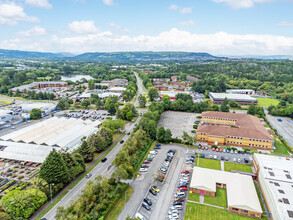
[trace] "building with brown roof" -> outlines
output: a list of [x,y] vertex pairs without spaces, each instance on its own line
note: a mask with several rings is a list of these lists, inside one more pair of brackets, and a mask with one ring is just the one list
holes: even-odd
[[251,115],[245,114],[234,113],[220,112],[208,111],[210,112],[203,112],[201,121],[198,127],[197,132],[198,141],[206,142],[210,145],[214,144],[219,145],[229,145],[243,147],[253,148],[267,150],[272,150],[274,140],[266,129],[257,117]]

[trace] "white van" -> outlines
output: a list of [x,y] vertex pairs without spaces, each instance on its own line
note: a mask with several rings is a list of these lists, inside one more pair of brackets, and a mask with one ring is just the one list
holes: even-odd
[[145,220],[144,216],[139,213],[136,213],[135,218],[139,218],[141,220]]

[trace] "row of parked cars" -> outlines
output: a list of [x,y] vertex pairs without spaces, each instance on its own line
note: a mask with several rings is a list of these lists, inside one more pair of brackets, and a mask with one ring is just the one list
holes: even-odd
[[[188,187],[190,179],[190,171],[188,170],[182,170],[177,190],[174,196],[174,200],[170,209],[168,212],[168,216],[170,220],[180,219],[180,210],[184,209],[183,208],[183,204],[186,198],[186,194],[188,193]],[[193,156],[188,158],[194,158],[193,157]]]
[[[229,149],[212,147],[211,150],[216,152],[220,152],[234,154],[232,153],[237,154],[252,154],[248,151],[244,152],[246,151],[237,150]],[[205,150],[209,150],[209,147],[207,146],[203,146],[199,145],[198,148],[198,149]]]
[[[216,155],[208,155],[210,156],[203,154],[201,154],[201,158],[206,158],[218,160],[219,159],[223,161],[226,160],[224,161],[229,161],[230,159],[230,158],[226,156],[226,157],[223,156],[219,157]],[[235,158],[235,157],[231,160],[234,162],[236,162],[241,163],[242,161],[242,159],[240,158]],[[249,159],[248,158],[244,158],[243,160],[245,163],[249,163]]]
[[154,150],[150,151],[150,152],[147,157],[144,161],[139,170],[140,174],[141,173],[147,172],[150,164],[153,160],[156,154],[158,154],[158,149],[162,148],[160,147],[162,145],[157,144],[160,146],[157,146],[156,146]]

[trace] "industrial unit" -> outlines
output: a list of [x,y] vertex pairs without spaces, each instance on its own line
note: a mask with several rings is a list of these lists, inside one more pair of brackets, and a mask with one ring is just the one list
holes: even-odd
[[260,184],[266,203],[270,213],[273,220],[280,220],[278,219],[287,220],[292,220],[293,218],[293,159],[284,157],[259,154],[254,154],[253,166],[258,175],[258,180]]
[[218,105],[222,104],[225,98],[229,99],[227,100],[229,101],[233,100],[237,102],[238,104],[243,105],[249,105],[252,103],[256,105],[257,105],[258,101],[258,100],[254,98],[249,95],[245,94],[241,94],[237,93],[238,94],[232,93],[217,93],[209,92],[209,96],[211,101],[215,104],[219,104]]
[[198,167],[194,167],[190,187],[191,193],[201,194],[205,196],[209,196],[216,197],[216,188],[222,188],[226,189],[228,211],[233,213],[261,219],[262,214],[262,210],[257,194],[253,181],[251,176],[235,173],[204,168]]
[[197,132],[198,141],[206,142],[210,145],[214,144],[217,145],[229,145],[243,147],[253,148],[267,150],[272,150],[274,140],[267,130],[256,116],[249,115],[245,114],[233,113],[210,111],[206,112],[203,112],[200,124],[198,125]]

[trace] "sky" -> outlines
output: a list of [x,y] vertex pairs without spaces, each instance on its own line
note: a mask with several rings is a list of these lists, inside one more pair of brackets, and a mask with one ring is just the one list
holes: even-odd
[[87,52],[149,51],[172,51],[205,52],[215,55],[293,55],[293,0],[12,0],[0,0],[0,49],[7,49],[46,52],[57,52],[79,54]]

